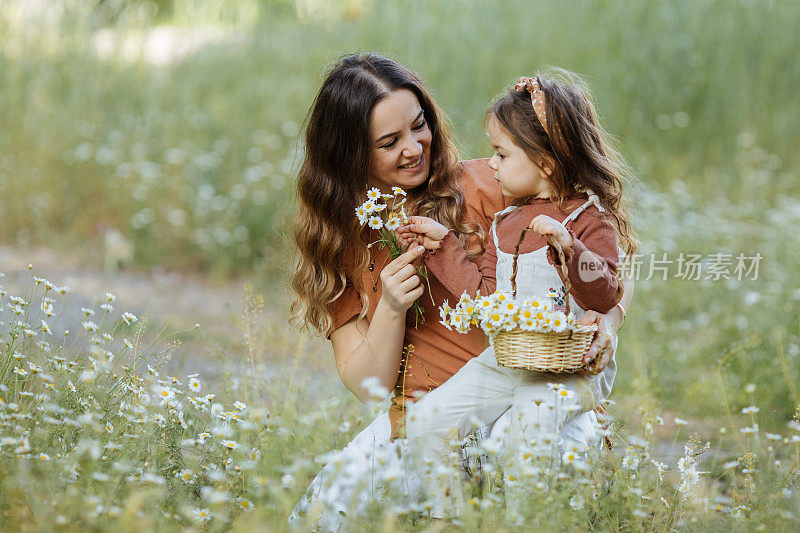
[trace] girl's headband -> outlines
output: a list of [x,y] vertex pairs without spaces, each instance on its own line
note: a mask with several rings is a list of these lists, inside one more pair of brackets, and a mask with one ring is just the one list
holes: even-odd
[[546,132],[548,132],[547,117],[545,107],[545,97],[544,93],[541,89],[538,80],[534,77],[524,77],[523,75],[513,89],[519,92],[527,90],[531,95],[531,102],[536,115]]

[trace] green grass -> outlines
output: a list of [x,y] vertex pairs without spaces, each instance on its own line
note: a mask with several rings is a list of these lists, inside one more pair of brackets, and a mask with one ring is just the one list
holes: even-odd
[[[1,137],[2,239],[69,247],[88,241],[96,245],[107,227],[118,229],[134,244],[136,264],[205,270],[224,275],[258,271],[269,275],[286,270],[281,260],[296,157],[296,135],[326,68],[338,55],[359,50],[379,50],[417,70],[452,118],[463,158],[488,154],[481,118],[488,101],[519,76],[546,65],[560,65],[587,76],[594,88],[599,112],[643,181],[659,189],[680,178],[692,193],[708,199],[720,194],[738,201],[748,198],[755,188],[736,155],[742,135],[750,137],[776,178],[758,188],[759,195],[771,200],[797,192],[798,103],[793,91],[800,74],[793,54],[800,44],[796,31],[800,11],[793,2],[773,2],[763,5],[706,0],[665,5],[648,2],[577,2],[566,8],[561,2],[362,2],[345,17],[322,21],[298,19],[286,3],[260,3],[260,11],[230,8],[238,20],[253,12],[225,38],[166,66],[154,66],[141,59],[98,58],[92,39],[102,19],[90,10],[74,10],[58,24],[17,19],[11,6],[0,11],[0,117],[7,126]],[[105,28],[121,38],[141,36],[151,19],[133,16],[137,2],[122,3],[130,14]],[[173,14],[180,21],[186,12],[177,4]]]

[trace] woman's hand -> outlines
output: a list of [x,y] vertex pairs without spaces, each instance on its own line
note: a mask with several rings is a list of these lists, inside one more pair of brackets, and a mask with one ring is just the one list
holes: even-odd
[[427,217],[415,216],[410,216],[408,224],[401,226],[397,229],[398,236],[402,239],[404,247],[409,246],[415,242],[418,242],[428,250],[433,250],[437,249],[441,246],[440,242],[444,239],[449,231],[446,227],[432,219]]
[[607,314],[601,314],[591,310],[584,313],[579,322],[584,325],[597,324],[598,331],[583,360],[588,365],[587,369],[581,372],[583,374],[593,375],[602,372],[613,355],[617,346],[618,338],[612,318]]
[[424,287],[421,283],[421,279],[412,263],[419,257],[425,249],[421,246],[411,246],[408,250],[385,266],[380,274],[382,286],[382,300],[394,311],[405,313],[411,306],[424,292]]
[[566,227],[560,222],[546,215],[538,215],[529,223],[529,228],[542,235],[552,235],[559,243],[564,251],[568,250],[573,245],[573,239]]

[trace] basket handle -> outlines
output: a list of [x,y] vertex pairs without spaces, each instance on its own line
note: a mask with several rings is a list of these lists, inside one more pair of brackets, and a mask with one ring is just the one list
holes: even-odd
[[[569,281],[568,276],[566,261],[563,250],[559,242],[551,235],[547,235],[548,244],[554,248],[559,258],[560,265],[555,265],[556,270],[561,280],[565,287],[565,315],[569,315],[570,311],[569,294],[571,289],[571,285]],[[512,297],[516,299],[516,279],[518,264],[519,249],[526,235],[530,228],[526,226],[522,231],[519,239],[515,247],[513,258],[511,279],[512,293]]]
[[548,244],[556,250],[560,265],[555,265],[555,268],[565,288],[565,315],[569,316],[570,310],[570,302],[569,295],[571,288],[571,284],[568,277],[568,273],[565,256],[562,247],[556,238],[552,235],[548,235],[547,238]]

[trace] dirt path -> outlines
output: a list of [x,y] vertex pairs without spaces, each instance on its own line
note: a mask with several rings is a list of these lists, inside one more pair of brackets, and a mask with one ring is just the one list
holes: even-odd
[[[33,288],[32,275],[45,277],[54,284],[71,288],[63,308],[50,324],[57,332],[66,329],[78,330],[84,317],[81,307],[92,308],[100,314],[99,304],[104,303],[107,291],[115,295],[113,317],[128,310],[140,317],[148,316],[153,330],[165,325],[168,332],[191,329],[198,323],[201,327],[184,336],[183,343],[168,364],[174,371],[197,372],[219,375],[226,369],[232,372],[246,368],[250,374],[249,351],[244,340],[246,283],[242,280],[215,282],[199,275],[159,271],[122,271],[108,277],[96,266],[89,264],[77,257],[65,257],[45,248],[27,248],[6,246],[0,248],[0,273],[6,274],[0,282],[13,296]],[[326,381],[325,376],[336,378],[329,345],[321,339],[311,339],[286,325],[289,299],[283,286],[263,288],[264,309],[262,314],[253,319],[254,357],[258,372],[273,375],[296,368],[295,359],[302,358],[304,372],[315,381]]]

